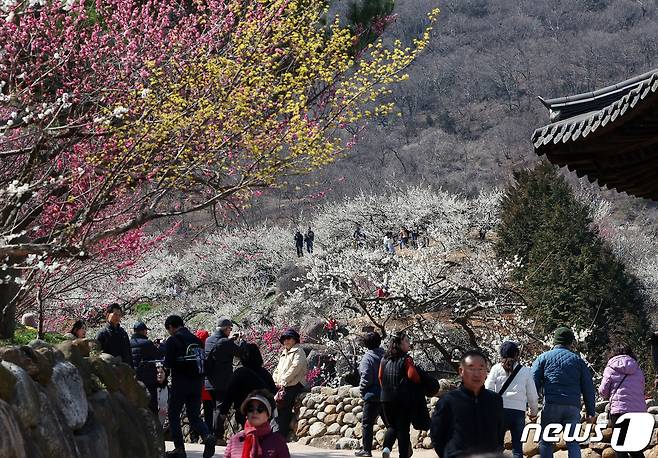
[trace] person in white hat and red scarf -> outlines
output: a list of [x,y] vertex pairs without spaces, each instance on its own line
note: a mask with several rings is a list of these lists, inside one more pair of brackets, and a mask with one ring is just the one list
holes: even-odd
[[224,453],[224,458],[290,458],[290,454],[285,440],[282,435],[273,432],[270,423],[275,411],[275,402],[271,393],[266,390],[255,390],[249,394],[241,406],[241,411],[247,419],[243,430],[231,437]]

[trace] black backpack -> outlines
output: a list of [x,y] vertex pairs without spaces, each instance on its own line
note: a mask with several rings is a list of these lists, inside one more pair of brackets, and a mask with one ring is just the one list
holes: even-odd
[[186,364],[190,375],[195,375],[202,376],[206,374],[206,355],[203,346],[196,342],[191,343],[186,345],[181,337],[181,341],[185,347],[184,355],[178,358],[177,361]]
[[217,345],[214,345],[208,353],[205,353],[205,365],[204,367],[205,371],[205,375],[211,385],[215,386],[216,382],[215,378],[216,364]]

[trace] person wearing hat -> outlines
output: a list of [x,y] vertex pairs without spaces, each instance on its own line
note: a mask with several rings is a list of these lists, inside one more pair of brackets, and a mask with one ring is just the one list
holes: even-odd
[[133,365],[128,334],[120,324],[123,313],[121,306],[115,302],[106,307],[106,315],[107,325],[97,335],[96,340],[99,342],[102,352],[121,358],[123,362],[131,366]]
[[[574,333],[567,327],[558,327],[554,333],[554,348],[537,357],[532,366],[533,376],[538,393],[543,390],[544,404],[541,415],[541,426],[543,430],[548,424],[560,424],[565,427],[580,423],[581,417],[581,394],[585,403],[587,422],[596,422],[595,407],[595,391],[591,373],[584,360],[576,353],[572,349],[575,339]],[[554,444],[542,440],[539,447],[541,458],[548,458],[553,456]],[[579,444],[574,441],[568,441],[567,446],[569,458],[577,458],[581,456]]]
[[536,421],[538,410],[538,395],[530,367],[524,367],[519,361],[520,351],[516,343],[507,340],[501,345],[500,352],[501,361],[493,366],[485,382],[485,388],[498,393],[503,397],[504,417],[504,429],[511,432],[512,448],[514,458],[523,458],[523,451],[521,441],[521,437],[525,424],[526,408],[531,421]]
[[297,396],[303,392],[306,384],[306,377],[308,370],[308,362],[304,351],[299,344],[300,342],[300,336],[297,331],[291,328],[287,330],[280,336],[279,341],[284,346],[276,368],[273,374],[273,378],[278,390],[277,393],[278,415],[275,419],[274,429],[286,439],[290,431],[290,424],[293,417],[293,408]]
[[272,394],[265,390],[256,390],[249,393],[240,408],[241,413],[247,418],[244,429],[231,437],[224,453],[224,458],[289,458],[290,454],[285,439],[280,435],[273,432],[270,424],[275,412],[275,402]]
[[156,361],[162,360],[163,356],[160,351],[151,340],[147,336],[149,329],[143,321],[137,321],[133,326],[133,334],[129,341],[132,359],[132,363],[136,373],[136,378],[145,385],[150,395],[149,408],[154,414],[158,415],[157,392],[158,386]]
[[242,341],[238,333],[232,333],[233,327],[233,323],[231,319],[227,317],[221,317],[218,321],[216,330],[206,339],[205,343],[206,363],[205,367],[206,371],[205,388],[212,397],[213,408],[214,412],[213,417],[215,436],[219,438],[223,437],[223,425],[219,421],[219,412],[217,408],[218,403],[224,399],[226,391],[233,373],[233,361],[235,357],[240,358],[246,344],[246,342]]

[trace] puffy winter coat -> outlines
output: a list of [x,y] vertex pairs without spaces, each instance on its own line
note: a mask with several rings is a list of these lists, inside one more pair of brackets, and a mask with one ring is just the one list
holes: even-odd
[[[503,405],[505,409],[511,409],[525,411],[528,406],[533,416],[538,414],[538,395],[530,367],[522,367],[519,371],[503,394]],[[510,376],[499,362],[491,369],[485,382],[485,388],[495,392],[499,391]]]
[[116,357],[121,357],[123,362],[132,366],[133,364],[129,339],[127,332],[119,325],[113,326],[108,323],[97,335],[96,339],[100,344],[102,352],[110,354]]
[[384,349],[380,347],[367,351],[362,358],[359,367],[360,380],[359,387],[362,397],[366,400],[375,399],[379,399],[381,390],[381,387],[378,378],[378,373],[381,360],[384,354]]
[[555,348],[540,355],[534,362],[532,368],[533,376],[538,393],[543,389],[545,402],[549,404],[566,405],[581,407],[581,395],[582,393],[588,417],[595,415],[595,391],[590,370],[580,356],[566,347],[557,344]]
[[230,381],[233,371],[233,358],[240,357],[246,345],[244,341],[239,345],[233,340],[224,335],[221,331],[217,330],[205,340],[205,351],[207,359],[214,358],[213,373],[208,373],[205,382],[205,389],[212,390],[225,391]]
[[[275,432],[272,432],[258,439],[263,453],[256,458],[290,458],[290,455],[286,441],[281,434]],[[246,436],[243,430],[231,437],[224,453],[224,458],[241,458]]]
[[163,359],[162,354],[152,341],[140,334],[134,334],[130,340],[130,344],[133,364],[136,372],[136,378],[147,386],[152,386],[157,384],[157,369],[154,361]]
[[620,414],[630,412],[646,412],[646,405],[644,395],[644,388],[645,380],[644,375],[636,360],[627,355],[618,355],[609,360],[603,374],[603,378],[599,388],[600,395],[605,399],[610,399],[610,413],[615,414]]
[[287,387],[296,385],[299,383],[306,385],[306,377],[308,370],[308,362],[304,351],[299,345],[295,345],[289,350],[284,349],[282,353],[276,368],[273,374],[273,378],[276,385]]

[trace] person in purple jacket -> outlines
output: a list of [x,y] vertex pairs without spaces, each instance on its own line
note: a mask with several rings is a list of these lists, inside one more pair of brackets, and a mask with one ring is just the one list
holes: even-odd
[[[630,346],[621,344],[612,349],[610,358],[604,370],[603,378],[599,388],[599,394],[605,399],[610,399],[610,414],[613,425],[621,415],[631,412],[646,412],[646,406],[644,394],[644,388],[645,380],[644,375]],[[630,452],[631,458],[639,458],[644,456],[642,452]],[[616,452],[617,457],[627,458],[630,453],[624,452]]]
[[267,389],[251,391],[241,406],[241,412],[247,419],[243,430],[231,437],[224,453],[224,458],[241,458],[246,456],[250,458],[291,458],[287,444],[283,436],[272,431],[270,424],[276,405],[274,398]]

